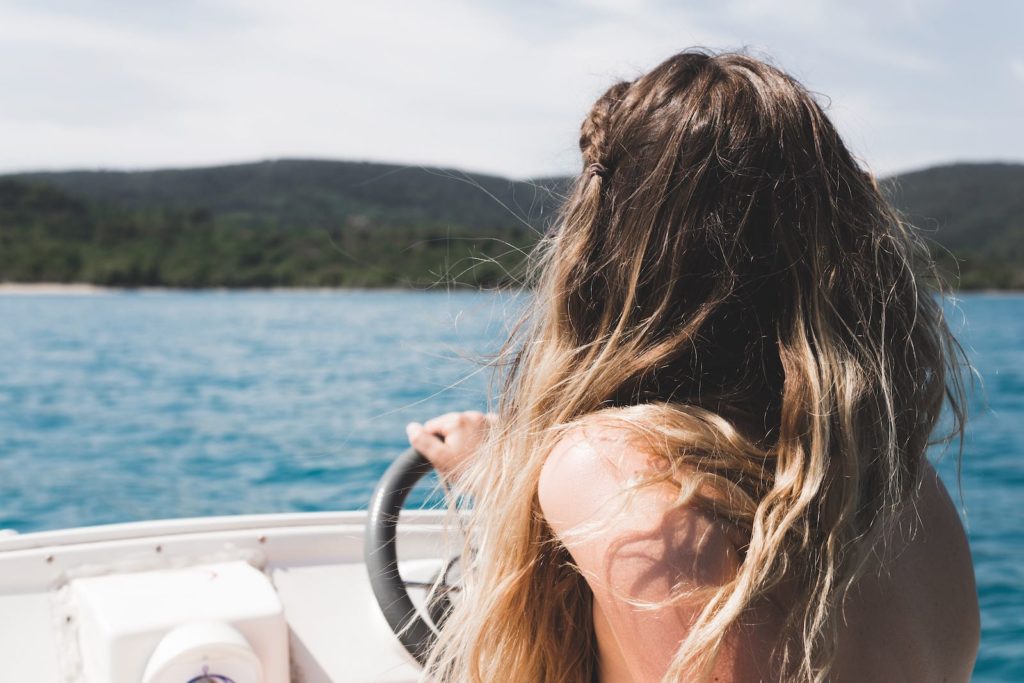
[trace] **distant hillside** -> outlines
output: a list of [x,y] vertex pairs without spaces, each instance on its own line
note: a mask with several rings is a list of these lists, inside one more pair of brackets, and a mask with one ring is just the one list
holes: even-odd
[[280,160],[218,167],[129,172],[92,171],[22,174],[18,178],[52,185],[75,197],[136,210],[158,206],[185,210],[202,209],[252,228],[259,225],[288,228],[304,228],[367,221],[408,224],[450,224],[483,231],[508,228],[517,222],[515,216],[526,217],[530,222],[541,223],[551,202],[548,190],[554,181],[541,181],[540,185],[454,170],[359,162],[304,160]]
[[884,181],[891,199],[938,247],[932,251],[953,280],[959,272],[960,287],[967,288],[1024,289],[1024,164],[957,164],[933,168],[906,174]]
[[0,178],[0,281],[80,281],[121,286],[154,285],[191,287],[306,286],[428,286],[433,284],[487,286],[516,280],[523,249],[530,247],[548,223],[562,187],[559,180],[529,183],[447,170],[353,162],[284,160],[222,167],[134,172],[85,171],[24,174]]
[[[340,161],[283,160],[209,168],[131,172],[87,171],[24,174],[0,177],[0,281],[73,281],[126,286],[427,286],[434,284],[480,286],[516,281],[523,254],[550,222],[568,183],[564,177],[525,182],[448,170]],[[883,181],[894,203],[926,231],[946,272],[960,274],[961,287],[1024,288],[1024,164],[958,164],[911,173]]]

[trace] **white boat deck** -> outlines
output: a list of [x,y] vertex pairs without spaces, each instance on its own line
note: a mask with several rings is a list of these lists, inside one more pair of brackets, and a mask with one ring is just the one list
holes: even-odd
[[[76,652],[76,614],[66,601],[66,588],[75,578],[180,568],[217,562],[243,561],[263,572],[270,580],[280,600],[287,625],[291,681],[296,683],[361,682],[386,683],[418,680],[419,667],[403,649],[385,621],[370,588],[363,559],[364,512],[261,515],[144,522],[52,532],[0,536],[0,681],[18,681],[102,683],[90,680],[80,664],[82,652]],[[442,546],[441,512],[404,512],[398,541],[403,575],[408,580],[429,581],[441,566]],[[144,613],[148,605],[138,604],[137,609]]]

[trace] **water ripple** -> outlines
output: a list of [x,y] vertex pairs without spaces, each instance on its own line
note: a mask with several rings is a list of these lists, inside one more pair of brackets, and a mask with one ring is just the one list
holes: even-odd
[[[0,297],[0,344],[7,358],[0,370],[0,526],[25,531],[152,518],[258,512],[323,510],[365,507],[377,478],[404,445],[403,424],[450,410],[485,407],[487,375],[466,359],[494,351],[504,336],[511,299],[475,293],[365,292],[320,293],[112,293],[88,297]],[[965,296],[950,319],[963,321],[957,331],[981,377],[983,388],[972,400],[972,420],[964,450],[963,493],[982,609],[982,644],[975,681],[1024,680],[1024,309],[1024,296]],[[955,487],[955,459],[947,454],[938,465],[951,490]]]

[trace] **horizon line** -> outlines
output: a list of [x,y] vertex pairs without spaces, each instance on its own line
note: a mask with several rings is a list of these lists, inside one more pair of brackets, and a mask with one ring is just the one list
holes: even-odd
[[[491,171],[469,169],[440,164],[433,165],[377,159],[305,156],[280,156],[216,162],[197,162],[193,164],[157,166],[87,166],[41,167],[16,170],[0,169],[0,177],[77,173],[115,173],[124,174],[170,172],[182,172],[289,162],[362,164],[392,167],[397,170],[406,169],[453,172],[473,176],[484,176],[514,182],[527,182],[574,177],[576,173],[546,173],[524,176],[509,175]],[[881,180],[941,168],[956,166],[1004,165],[1009,166],[1024,166],[1024,159],[981,158],[977,159],[952,159],[948,161],[931,163],[921,166],[909,167],[899,171],[880,175]]]

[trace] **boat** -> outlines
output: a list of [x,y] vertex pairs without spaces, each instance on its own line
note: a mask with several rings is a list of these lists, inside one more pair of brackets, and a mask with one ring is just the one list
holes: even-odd
[[267,514],[150,521],[18,534],[9,530],[0,535],[0,681],[58,683],[399,683],[419,680],[422,662],[448,607],[457,557],[449,557],[443,510],[407,510],[398,517],[409,489],[431,468],[423,457],[411,448],[398,457],[380,480],[367,511]]

